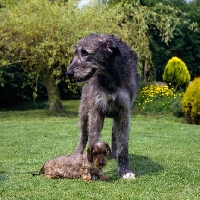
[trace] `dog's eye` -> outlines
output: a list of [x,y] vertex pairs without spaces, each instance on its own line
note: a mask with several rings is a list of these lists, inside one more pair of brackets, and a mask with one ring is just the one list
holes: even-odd
[[82,49],[81,51],[81,55],[84,56],[90,55],[89,54],[86,50]]
[[95,152],[94,151],[93,156],[97,156],[98,154],[99,153]]
[[103,151],[103,155],[106,156],[107,152],[105,151]]

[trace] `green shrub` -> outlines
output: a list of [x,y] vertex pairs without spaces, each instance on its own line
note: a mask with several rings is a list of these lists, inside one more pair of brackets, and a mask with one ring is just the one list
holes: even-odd
[[163,76],[163,80],[171,87],[173,87],[177,89],[184,88],[182,89],[186,89],[190,81],[190,75],[188,70],[185,64],[182,60],[177,57],[172,57],[168,62],[165,68]]
[[181,104],[182,98],[182,96],[178,96],[175,101],[171,104],[171,111],[175,117],[183,117],[184,114],[183,113]]
[[30,100],[31,102],[34,98],[33,96],[34,92],[34,88],[37,89],[37,100],[45,99],[47,98],[46,91],[40,76],[39,75],[36,79],[36,74],[32,73],[33,74],[27,73],[22,69],[22,68],[18,66],[19,64],[17,65],[5,66],[1,66],[0,69],[0,95],[1,93],[0,102],[0,107],[13,105],[19,102],[20,101],[25,101]]
[[200,124],[200,76],[199,78],[195,78],[193,82],[189,85],[183,97],[182,104],[182,109],[186,117],[188,122],[194,124]]

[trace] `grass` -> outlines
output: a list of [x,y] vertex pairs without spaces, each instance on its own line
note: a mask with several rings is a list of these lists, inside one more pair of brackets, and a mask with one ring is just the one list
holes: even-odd
[[[111,178],[106,182],[98,181],[87,183],[78,179],[73,180],[65,179],[46,179],[42,176],[34,177],[30,174],[38,172],[45,161],[60,155],[73,153],[78,140],[77,113],[79,101],[65,101],[64,106],[65,112],[61,114],[53,113],[49,113],[45,108],[45,104],[20,106],[10,110],[0,110],[0,150],[1,154],[0,167],[0,199],[4,200],[9,199],[42,199],[60,200],[63,199],[88,199],[139,200],[166,200],[170,199],[179,200],[195,200],[200,199],[200,150],[199,146],[200,142],[200,126],[185,124],[170,115],[143,115],[133,114],[131,120],[130,140],[129,145],[130,162],[131,168],[137,175],[135,180],[123,180],[118,177],[117,172],[117,164],[115,160],[109,160],[108,165],[103,172]],[[111,138],[111,131],[112,121],[106,118],[101,140],[106,141],[110,144]]]

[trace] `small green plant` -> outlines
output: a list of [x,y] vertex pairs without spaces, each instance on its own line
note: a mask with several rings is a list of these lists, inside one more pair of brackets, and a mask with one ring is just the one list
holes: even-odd
[[163,80],[171,87],[178,89],[183,88],[181,89],[186,89],[190,81],[190,75],[186,65],[185,64],[182,60],[177,57],[172,57],[168,62],[165,68],[163,76]]
[[178,96],[175,101],[171,104],[171,111],[175,117],[183,117],[184,113],[183,115],[181,103],[182,99],[182,95],[180,96]]
[[166,85],[155,85],[151,84],[151,85],[143,87],[139,92],[137,101],[140,108],[140,110],[145,111],[166,112],[170,111],[172,109],[170,109],[172,104],[177,98],[181,98],[183,95],[184,94],[180,92],[176,92],[174,88],[170,88]]
[[186,117],[188,122],[194,124],[200,124],[200,77],[196,78],[195,78],[193,82],[189,85],[183,97],[182,104],[182,109]]

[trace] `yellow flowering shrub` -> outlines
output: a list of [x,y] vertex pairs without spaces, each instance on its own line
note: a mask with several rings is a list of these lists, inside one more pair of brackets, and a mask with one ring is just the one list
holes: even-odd
[[189,85],[183,97],[182,104],[182,109],[189,123],[196,124],[200,124],[200,77],[196,78],[195,78],[193,82]]
[[190,75],[186,65],[185,64],[182,60],[177,57],[172,57],[168,62],[164,70],[163,79],[167,84],[172,86],[173,87],[177,89],[181,88],[186,89],[190,81]]

